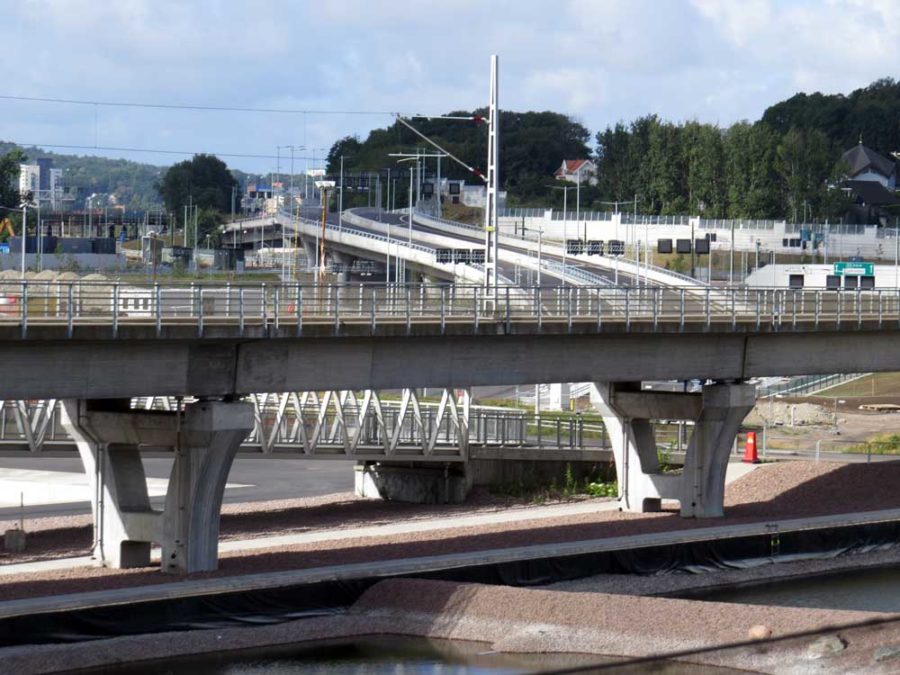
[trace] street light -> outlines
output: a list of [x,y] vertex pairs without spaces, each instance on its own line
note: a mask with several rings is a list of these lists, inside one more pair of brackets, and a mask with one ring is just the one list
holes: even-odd
[[563,226],[564,233],[563,242],[563,272],[562,285],[566,286],[566,275],[567,239],[567,194],[569,189],[576,189],[572,186],[547,186],[552,189],[564,191]]

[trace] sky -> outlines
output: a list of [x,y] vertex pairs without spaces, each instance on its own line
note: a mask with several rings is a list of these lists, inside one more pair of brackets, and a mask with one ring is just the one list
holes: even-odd
[[[499,54],[499,105],[512,110],[552,110],[573,116],[594,134],[608,125],[653,113],[674,121],[693,119],[725,126],[741,119],[757,120],[766,107],[797,92],[847,93],[883,77],[896,77],[900,56],[900,2],[893,0],[454,0],[447,2],[411,0],[246,1],[206,0],[0,0],[0,24],[3,28],[3,83],[0,87],[0,140],[39,145],[58,152],[115,156],[167,166],[200,151],[219,154],[232,167],[252,172],[289,171],[293,151],[296,172],[319,165],[335,139],[391,124],[390,112],[437,114],[487,105],[490,54]],[[278,113],[169,109],[111,106],[105,102],[284,110]],[[88,105],[16,100],[12,97],[91,101]],[[69,149],[52,145],[133,150]],[[182,154],[139,152],[133,149],[174,151]]]

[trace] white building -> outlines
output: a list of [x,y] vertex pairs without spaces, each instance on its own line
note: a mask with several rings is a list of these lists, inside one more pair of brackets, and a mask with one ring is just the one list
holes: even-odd
[[751,273],[745,280],[747,286],[753,288],[781,288],[835,290],[842,289],[849,290],[898,289],[897,268],[893,265],[879,265],[868,262],[852,262],[840,261],[832,264],[778,264],[766,265]]
[[576,159],[574,160],[563,160],[561,166],[554,174],[554,179],[580,184],[597,185],[597,168],[594,162],[588,159]]
[[36,164],[20,164],[19,187],[19,192],[24,198],[26,194],[30,193],[36,198],[39,193],[40,185],[40,167]]
[[52,210],[57,210],[61,208],[64,190],[63,181],[63,170],[58,168],[51,168],[49,171],[49,199]]

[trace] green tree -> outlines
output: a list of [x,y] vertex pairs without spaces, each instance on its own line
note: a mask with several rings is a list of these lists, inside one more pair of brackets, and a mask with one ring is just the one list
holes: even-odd
[[794,222],[811,219],[817,211],[818,204],[823,200],[829,176],[833,167],[833,156],[826,136],[818,130],[802,131],[793,127],[782,138],[776,150],[776,166],[781,179],[781,185],[788,213]]
[[231,210],[232,189],[238,189],[238,184],[224,162],[212,155],[198,154],[191,159],[175,164],[167,170],[160,183],[158,191],[170,211],[177,213],[190,202],[202,210],[209,209],[225,213]]
[[[18,189],[19,165],[25,162],[26,158],[23,152],[17,149],[13,149],[0,157],[0,206],[11,208],[17,208],[22,200]],[[4,214],[0,213],[0,219],[7,216]]]
[[744,121],[733,124],[725,133],[723,140],[724,166],[727,210],[725,215],[730,218],[767,219],[783,217],[784,211],[779,190],[779,178],[775,165],[775,156],[779,137],[767,124],[754,124]]

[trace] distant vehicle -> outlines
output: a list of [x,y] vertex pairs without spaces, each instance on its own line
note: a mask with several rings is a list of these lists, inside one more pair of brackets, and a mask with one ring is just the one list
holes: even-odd
[[17,297],[0,295],[0,316],[4,315],[9,316],[17,316],[19,313],[19,302]]

